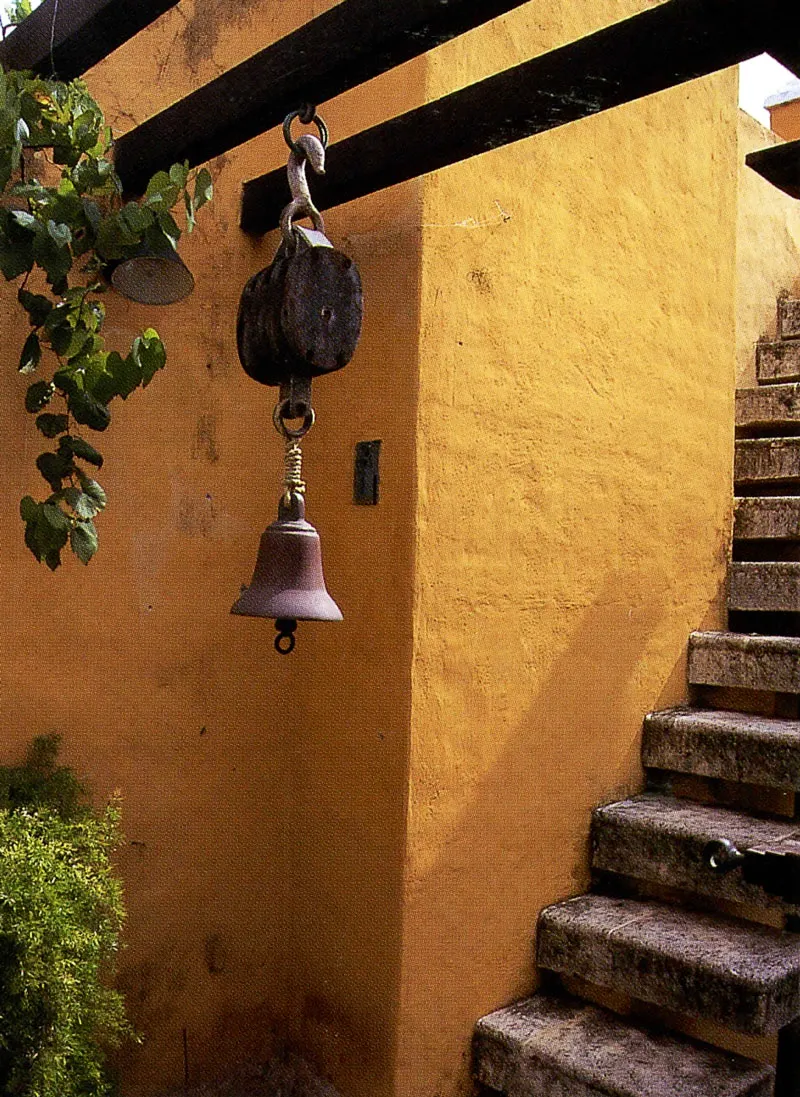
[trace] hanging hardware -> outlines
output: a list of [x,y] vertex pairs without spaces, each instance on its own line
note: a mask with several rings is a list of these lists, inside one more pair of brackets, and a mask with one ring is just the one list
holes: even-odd
[[[281,243],[271,264],[251,278],[242,293],[237,324],[237,346],[242,367],[258,383],[279,387],[279,400],[273,412],[273,425],[284,440],[284,478],[277,519],[263,533],[251,585],[243,589],[232,609],[233,614],[274,618],[278,632],[274,646],[282,655],[294,651],[297,620],[342,620],[342,613],[325,588],[319,535],[306,518],[301,441],[316,422],[312,399],[312,378],[343,368],[352,358],[360,334],[363,308],[360,277],[353,261],[335,248],[325,234],[324,222],[312,199],[307,176],[308,165],[317,174],[324,173],[328,130],[312,106],[293,111],[284,121],[283,133],[290,150],[287,171],[291,199],[281,215]],[[319,136],[306,133],[293,140],[291,129],[294,119],[317,128]],[[305,218],[312,222],[312,229],[295,223]]]
[[723,875],[738,869],[742,870],[744,881],[782,899],[789,904],[800,904],[800,843],[794,841],[791,846],[783,843],[740,849],[732,842],[726,839],[719,839],[708,843],[703,850],[703,859],[716,874]]
[[129,300],[150,305],[166,305],[175,303],[189,296],[194,288],[194,277],[176,250],[169,245],[156,250],[144,243],[131,258],[110,262],[106,269],[106,275],[112,287]]

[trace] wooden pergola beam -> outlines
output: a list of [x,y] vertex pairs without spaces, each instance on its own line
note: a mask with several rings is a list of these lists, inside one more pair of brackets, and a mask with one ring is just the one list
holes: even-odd
[[229,150],[280,123],[287,114],[304,103],[319,104],[520,5],[526,0],[344,0],[340,3],[129,132],[117,142],[115,156],[117,170],[128,193],[141,193],[154,171],[185,159],[193,166]]
[[81,75],[176,4],[179,0],[46,0],[0,43],[0,65],[6,69],[31,70],[42,75],[56,75],[59,79],[70,80]]
[[[800,72],[800,3],[796,0],[666,0],[654,8],[362,132],[328,149],[326,176],[313,178],[312,191],[319,208],[327,209],[490,150],[718,71],[763,52],[773,52],[777,42],[783,62]],[[279,214],[289,197],[285,173],[282,167],[245,184],[240,227],[250,233],[263,233],[277,226]]]
[[793,198],[800,199],[800,139],[753,152],[746,156],[746,164],[771,183]]

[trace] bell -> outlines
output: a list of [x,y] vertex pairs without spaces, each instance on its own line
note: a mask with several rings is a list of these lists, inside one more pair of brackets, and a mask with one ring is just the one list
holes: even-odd
[[[294,647],[293,633],[297,620],[340,621],[344,618],[339,608],[327,591],[323,574],[320,538],[314,527],[305,520],[305,507],[303,497],[293,493],[288,507],[283,500],[279,503],[278,518],[263,533],[250,587],[245,587],[231,609],[232,614],[276,619],[279,634],[275,641],[278,651],[287,655]],[[289,646],[280,646],[284,637],[290,640]]]
[[155,249],[143,244],[135,256],[116,263],[110,271],[110,281],[113,288],[130,300],[150,305],[165,305],[174,303],[188,296],[194,288],[194,278],[186,265],[176,251],[168,245],[162,249]]

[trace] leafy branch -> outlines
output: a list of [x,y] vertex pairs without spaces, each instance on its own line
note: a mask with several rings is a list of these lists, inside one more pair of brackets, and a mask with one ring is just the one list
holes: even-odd
[[[213,197],[212,179],[206,169],[191,172],[185,163],[154,174],[142,199],[125,202],[111,156],[112,137],[99,107],[81,80],[65,83],[12,71],[0,73],[0,271],[7,281],[21,280],[17,295],[31,326],[22,348],[18,368],[23,375],[46,371],[47,377],[29,384],[24,403],[44,438],[56,440],[56,449],[41,453],[35,462],[51,493],[41,501],[25,495],[20,506],[27,546],[37,559],[55,571],[67,544],[81,561],[87,564],[99,547],[94,519],[106,505],[106,494],[91,474],[104,463],[101,453],[81,436],[80,427],[102,433],[111,423],[110,403],[147,386],[166,361],[166,349],[156,330],[148,327],[137,336],[126,354],[107,349],[103,338],[105,274],[111,264],[136,256],[144,246],[157,252],[176,248],[182,232],[171,212],[180,205],[188,232],[194,228],[197,211]],[[32,276],[40,293],[28,288]]]

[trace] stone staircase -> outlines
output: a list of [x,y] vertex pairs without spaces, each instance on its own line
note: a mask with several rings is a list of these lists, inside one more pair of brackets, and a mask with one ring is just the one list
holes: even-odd
[[[649,780],[646,793],[596,809],[591,830],[592,892],[549,907],[539,917],[536,958],[543,977],[538,994],[480,1019],[474,1034],[474,1070],[484,1097],[777,1097],[800,1097],[800,931],[800,817],[794,803],[800,780],[800,301],[784,299],[778,303],[778,340],[757,346],[757,389],[737,392],[735,482],[737,496],[728,606],[730,632],[695,632],[689,640],[688,671],[693,705],[645,717],[641,757]],[[752,1058],[723,1049],[736,1045],[736,1035],[777,1037],[777,1066]]]

